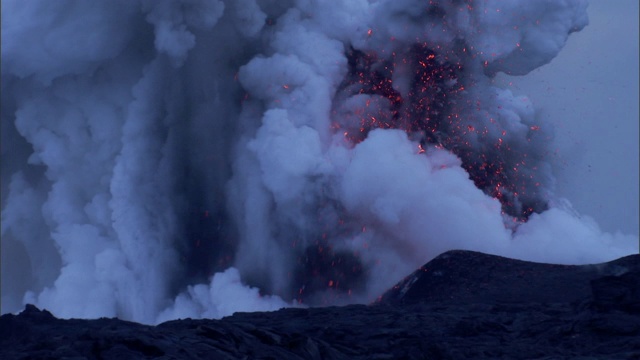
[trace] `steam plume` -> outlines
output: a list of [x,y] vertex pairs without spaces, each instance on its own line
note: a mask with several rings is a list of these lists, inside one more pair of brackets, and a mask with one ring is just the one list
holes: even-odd
[[221,317],[240,310],[272,310],[283,306],[335,304],[370,301],[402,276],[449,248],[467,249],[544,262],[580,263],[604,261],[637,251],[638,237],[603,233],[594,222],[576,215],[566,201],[556,198],[548,154],[553,124],[541,123],[528,99],[492,85],[491,78],[498,72],[521,76],[553,60],[571,33],[587,25],[585,1],[419,1],[415,0],[353,1],[196,0],[132,1],[30,1],[27,5],[15,0],[2,2],[2,222],[3,252],[9,248],[18,260],[3,264],[3,278],[17,278],[2,296],[3,312],[17,310],[22,302],[32,302],[62,317],[116,316],[149,324],[178,317]]

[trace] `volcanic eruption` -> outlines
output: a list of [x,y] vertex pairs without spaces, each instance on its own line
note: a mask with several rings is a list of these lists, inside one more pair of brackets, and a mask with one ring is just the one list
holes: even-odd
[[240,310],[267,310],[282,307],[368,302],[426,261],[449,249],[467,249],[538,261],[570,263],[602,262],[637,251],[637,237],[601,232],[597,226],[576,216],[568,204],[555,197],[549,153],[553,125],[538,118],[529,99],[494,85],[491,78],[500,72],[522,76],[554,59],[570,34],[587,26],[586,1],[410,0],[351,1],[201,0],[58,2],[40,1],[2,1],[2,31],[2,234],[21,261],[6,266],[21,279],[8,295],[3,290],[3,313],[29,301],[62,317],[115,316],[148,324],[181,317],[221,317]]

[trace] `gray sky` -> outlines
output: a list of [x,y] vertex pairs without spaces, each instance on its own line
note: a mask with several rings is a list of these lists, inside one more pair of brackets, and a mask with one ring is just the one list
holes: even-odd
[[566,46],[551,63],[536,70],[524,77],[500,77],[496,80],[507,85],[511,82],[511,89],[516,93],[528,95],[541,112],[542,117],[550,120],[556,125],[556,137],[555,141],[559,165],[555,171],[558,177],[557,190],[558,194],[568,199],[579,213],[593,217],[603,230],[638,235],[639,195],[639,160],[638,63],[638,12],[639,2],[635,0],[591,0],[588,11],[591,23],[581,32],[572,34]]

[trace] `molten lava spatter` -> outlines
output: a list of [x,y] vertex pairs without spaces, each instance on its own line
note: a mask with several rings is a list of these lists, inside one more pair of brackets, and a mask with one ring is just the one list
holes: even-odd
[[[373,52],[366,52],[351,48],[347,52],[349,71],[336,97],[337,101],[334,110],[334,131],[342,131],[347,139],[355,144],[365,139],[369,131],[376,128],[395,128],[404,130],[422,146],[431,145],[447,149],[461,158],[462,165],[478,188],[501,202],[504,213],[520,221],[526,221],[531,214],[547,210],[547,202],[536,189],[540,184],[533,172],[535,167],[527,167],[530,145],[512,144],[504,129],[499,129],[500,137],[494,139],[495,130],[482,123],[474,125],[470,122],[468,110],[475,106],[467,93],[467,88],[474,86],[473,80],[465,72],[465,59],[471,58],[464,43],[455,44],[454,50],[444,50],[437,46],[431,47],[425,43],[414,44],[401,54],[395,52],[384,58]],[[503,125],[489,117],[487,123],[499,126]],[[530,132],[537,131],[539,126],[531,126]],[[478,99],[477,113],[482,112]]]
[[[349,113],[342,113],[338,115],[346,118],[336,120],[347,132],[346,136],[356,142],[362,141],[370,130],[377,128],[401,128],[410,133],[419,132],[434,140],[442,124],[441,117],[445,115],[450,104],[448,97],[456,92],[451,89],[457,83],[457,72],[461,70],[462,66],[445,61],[424,44],[418,44],[402,55],[393,53],[389,59],[380,59],[375,53],[367,53],[351,48],[347,53],[350,74],[345,78],[338,96],[361,95],[367,96],[363,107]],[[394,82],[394,71],[411,71],[409,84],[403,89]],[[353,100],[353,96],[345,101]]]
[[301,303],[310,296],[320,293],[331,294],[325,290],[330,290],[336,294],[350,294],[354,291],[362,291],[365,283],[366,272],[360,259],[352,253],[333,249],[331,245],[327,240],[322,241],[318,241],[317,244],[308,247],[304,253],[297,260],[297,270],[293,272],[296,276],[293,283],[298,285],[297,293],[293,296]]

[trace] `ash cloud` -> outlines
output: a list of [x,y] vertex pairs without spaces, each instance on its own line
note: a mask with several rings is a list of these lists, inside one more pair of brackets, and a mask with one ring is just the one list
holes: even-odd
[[[586,2],[578,1],[389,1],[314,2],[169,0],[165,1],[31,2],[25,7],[17,1],[2,2],[2,162],[3,312],[18,310],[22,302],[32,302],[62,317],[115,316],[148,324],[181,317],[223,317],[236,311],[271,310],[281,307],[367,302],[424,262],[449,249],[470,249],[542,262],[583,263],[604,261],[637,251],[637,237],[603,233],[594,222],[576,215],[565,201],[556,198],[548,155],[552,124],[541,123],[528,99],[492,85],[491,78],[497,71],[521,76],[554,59],[570,33],[586,27]],[[20,279],[5,286],[8,273]]]

